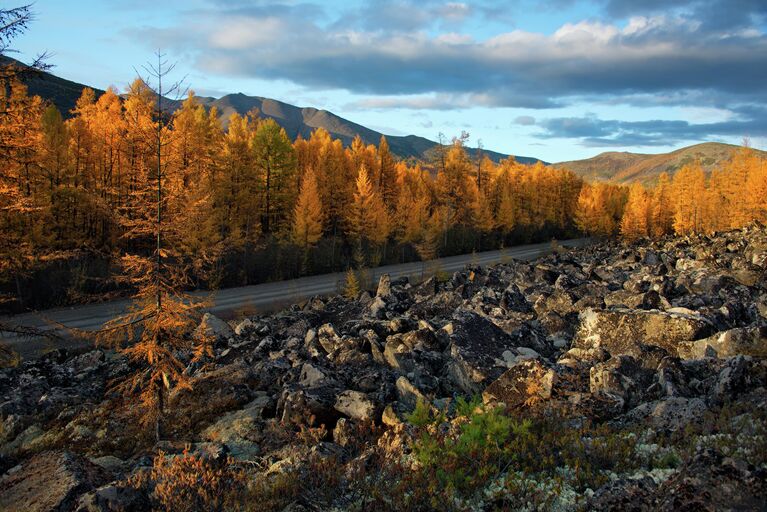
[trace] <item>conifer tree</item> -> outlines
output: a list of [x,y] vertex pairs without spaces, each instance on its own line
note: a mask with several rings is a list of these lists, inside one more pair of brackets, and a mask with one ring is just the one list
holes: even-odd
[[702,208],[705,198],[706,182],[704,172],[700,163],[684,165],[673,177],[673,202],[675,207],[674,228],[677,234],[686,234],[700,231],[703,219]]
[[287,226],[290,220],[289,213],[295,197],[295,184],[296,162],[293,147],[284,129],[279,126],[273,119],[267,119],[259,122],[252,139],[251,146],[254,156],[254,164],[258,171],[262,191],[261,224],[264,233],[278,232]]
[[621,223],[621,234],[624,239],[631,241],[648,236],[648,221],[650,214],[650,204],[648,196],[643,186],[639,183],[635,183],[631,187],[629,192],[628,199],[623,215]]
[[308,252],[320,240],[323,230],[323,209],[315,175],[312,169],[308,169],[303,178],[295,207],[293,213],[292,236],[293,243],[302,249],[304,273],[308,264]]
[[383,203],[389,213],[393,212],[396,206],[397,192],[397,187],[396,164],[390,150],[386,138],[382,134],[378,148],[378,182],[376,187]]
[[[127,313],[108,322],[95,335],[97,343],[109,346],[125,354],[136,368],[132,376],[119,385],[130,396],[137,396],[143,408],[142,418],[148,423],[154,423],[154,434],[157,441],[163,437],[162,422],[167,394],[173,389],[191,387],[190,379],[184,372],[184,366],[176,355],[178,351],[194,349],[196,356],[210,355],[208,341],[203,334],[196,349],[192,344],[191,333],[196,327],[200,302],[182,292],[183,287],[188,284],[184,255],[179,253],[175,244],[179,237],[175,218],[169,217],[168,196],[181,191],[164,188],[175,180],[169,179],[165,153],[170,143],[170,136],[167,124],[168,117],[163,105],[164,95],[173,93],[180,85],[167,86],[164,81],[173,69],[158,51],[156,63],[145,68],[149,76],[156,81],[156,89],[150,89],[146,79],[142,79],[145,90],[151,90],[155,101],[153,130],[144,132],[145,143],[154,149],[151,178],[140,183],[132,197],[130,214],[122,216],[127,236],[140,251],[122,256],[123,280],[136,289],[132,306]],[[139,96],[136,101],[146,100],[147,96]]]
[[354,201],[351,206],[348,221],[350,235],[357,243],[357,262],[360,267],[367,264],[371,249],[385,242],[389,234],[389,222],[387,213],[378,193],[374,190],[365,167],[361,167],[356,182],[356,191],[354,195]]
[[651,235],[655,237],[659,237],[673,232],[674,212],[671,193],[671,184],[670,179],[667,173],[663,172],[658,178],[658,182],[652,192],[651,207],[651,218],[650,227]]

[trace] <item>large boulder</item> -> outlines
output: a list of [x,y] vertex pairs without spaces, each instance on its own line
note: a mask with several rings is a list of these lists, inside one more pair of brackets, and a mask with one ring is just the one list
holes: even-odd
[[140,490],[129,485],[118,485],[113,483],[98,488],[85,494],[80,498],[75,512],[143,512],[150,509],[151,505],[147,496]]
[[359,391],[347,390],[337,396],[334,407],[339,412],[350,418],[358,420],[374,420],[379,406],[365,394]]
[[386,363],[393,369],[406,373],[414,371],[416,367],[423,362],[425,353],[441,351],[441,347],[439,341],[432,330],[425,328],[405,333],[392,335],[387,338],[383,353],[383,357]]
[[601,348],[607,350],[612,356],[624,354],[640,357],[642,353],[642,345],[658,347],[664,349],[671,354],[677,354],[678,348],[687,342],[703,338],[711,334],[713,328],[710,322],[698,315],[626,309],[604,311],[588,309],[580,313],[580,324],[573,343],[574,348],[588,349]]
[[705,402],[699,398],[667,397],[662,399],[641,404],[630,411],[616,421],[626,425],[639,425],[658,430],[665,430],[675,432],[682,431],[689,425],[699,424],[703,419],[708,409]]
[[194,332],[194,337],[198,339],[205,339],[214,341],[223,339],[225,340],[234,336],[234,332],[227,322],[210,313],[205,313],[199,325]]
[[627,403],[636,402],[642,392],[647,386],[652,376],[652,372],[644,369],[633,356],[626,355],[619,355],[611,358],[607,361],[599,363],[590,368],[589,385],[591,393],[608,393],[619,396]]
[[482,394],[484,403],[488,404],[495,403],[501,403],[510,408],[517,408],[527,405],[531,405],[539,401],[550,399],[557,381],[557,375],[554,370],[544,365],[539,360],[530,360],[518,363],[504,373],[484,390]]
[[758,357],[767,357],[767,327],[736,328],[721,332],[707,338],[681,344],[679,348],[679,356],[688,359],[698,359],[706,357],[712,357],[725,358],[740,355],[746,355]]
[[0,479],[0,510],[7,512],[44,512],[73,510],[79,497],[83,494],[103,485],[112,479],[107,471],[78,455],[64,451],[53,451],[39,454],[13,469]]
[[504,353],[515,347],[512,338],[487,318],[471,312],[462,311],[455,314],[453,320],[443,328],[450,338],[450,344],[448,350],[449,363],[448,372],[452,382],[461,391],[467,394],[480,394],[487,384],[501,375],[508,368],[504,361]]
[[376,297],[378,297],[385,300],[391,298],[392,294],[391,285],[391,280],[389,274],[382,274],[379,279],[379,283],[377,289]]
[[251,434],[258,431],[257,427],[259,422],[264,419],[264,411],[273,407],[272,401],[267,393],[261,392],[256,398],[242,409],[225,414],[222,418],[205,429],[202,433],[204,439],[215,442],[225,444],[234,458],[245,460],[251,460],[260,454],[260,447],[256,443],[258,439],[251,439]]

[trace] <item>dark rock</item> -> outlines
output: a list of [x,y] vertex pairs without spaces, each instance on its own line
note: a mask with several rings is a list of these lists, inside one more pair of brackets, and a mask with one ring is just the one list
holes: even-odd
[[503,357],[503,353],[514,347],[512,340],[507,334],[487,319],[475,313],[461,312],[456,314],[451,322],[443,328],[450,338],[450,345],[447,352],[450,359],[448,372],[453,384],[464,393],[472,395],[480,393],[488,383],[501,375],[506,369]]
[[554,370],[545,366],[537,360],[520,362],[510,368],[484,390],[482,394],[484,403],[501,403],[510,408],[518,408],[538,401],[550,399],[558,376]]
[[83,457],[65,451],[54,451],[38,454],[7,473],[0,480],[0,510],[7,512],[43,512],[73,510],[80,496],[106,483],[111,479],[111,475],[102,468],[92,463]]

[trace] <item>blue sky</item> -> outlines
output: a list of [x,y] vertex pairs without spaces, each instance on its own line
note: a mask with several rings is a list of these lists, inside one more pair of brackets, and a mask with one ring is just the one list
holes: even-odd
[[38,51],[49,50],[57,75],[101,88],[113,85],[122,90],[156,48],[162,47],[197,94],[215,96],[236,92],[273,98],[297,105],[324,108],[353,121],[393,135],[415,134],[435,139],[439,131],[449,136],[468,130],[473,145],[481,138],[484,147],[505,153],[537,157],[552,162],[592,156],[603,151],[663,152],[699,141],[739,142],[747,136],[754,147],[767,149],[767,0],[553,0],[489,0],[441,2],[430,0],[362,0],[339,2],[272,0],[79,0],[74,2],[36,0],[37,20],[15,43],[23,59],[30,60]]

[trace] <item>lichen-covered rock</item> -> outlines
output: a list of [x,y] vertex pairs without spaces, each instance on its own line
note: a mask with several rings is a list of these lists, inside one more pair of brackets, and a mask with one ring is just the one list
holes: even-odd
[[18,467],[13,469],[0,478],[0,510],[7,512],[44,512],[74,510],[79,496],[108,482],[111,478],[108,472],[79,455],[63,451],[53,451],[39,454],[24,462]]
[[346,390],[337,396],[334,407],[338,411],[348,417],[356,420],[369,421],[375,418],[379,406],[364,393],[352,390]]
[[708,357],[726,358],[741,355],[746,355],[760,357],[767,357],[767,326],[754,326],[754,327],[730,329],[700,340],[680,344],[679,351],[679,356],[688,359],[697,359]]
[[506,366],[502,364],[504,352],[514,347],[512,340],[506,333],[487,319],[475,313],[461,312],[456,314],[451,322],[444,329],[450,337],[450,345],[448,351],[449,361],[449,375],[454,385],[464,393],[471,395],[480,393],[489,382],[497,378],[506,370]]
[[516,408],[551,398],[554,387],[557,382],[557,375],[554,370],[545,366],[537,360],[531,360],[516,364],[488,386],[482,393],[483,400],[486,404],[495,403],[501,403],[510,408]]
[[613,356],[625,354],[637,357],[641,355],[640,345],[658,346],[675,355],[683,343],[703,338],[711,334],[713,328],[710,322],[698,315],[693,315],[655,311],[625,310],[603,311],[588,309],[580,314],[580,324],[572,347],[584,349],[603,348]]

